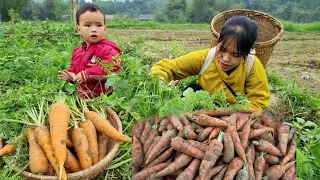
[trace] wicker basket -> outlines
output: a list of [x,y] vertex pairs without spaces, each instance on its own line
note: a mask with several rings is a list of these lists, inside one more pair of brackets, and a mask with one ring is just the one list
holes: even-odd
[[[108,155],[96,164],[87,169],[74,173],[72,173],[68,174],[68,180],[89,180],[95,177],[101,173],[111,162],[115,156],[119,148],[120,144],[120,142],[118,142],[109,138],[108,145]],[[57,180],[60,179],[56,176],[46,176],[33,174],[29,172],[26,171],[22,171],[20,175],[28,179],[33,180]],[[113,126],[120,132],[122,132],[122,126],[121,122],[119,118],[117,119],[108,118],[108,119]],[[2,143],[0,143],[0,150],[2,147]],[[19,169],[15,171],[19,172]],[[1,136],[0,140],[2,140]],[[113,111],[111,108],[110,109]]]
[[213,18],[211,24],[211,34],[212,32],[211,41],[211,46],[214,47],[217,43],[219,37],[219,33],[227,20],[234,16],[240,15],[249,17],[251,19],[256,21],[258,25],[259,33],[258,38],[254,46],[256,49],[256,54],[262,63],[265,68],[267,63],[276,44],[282,36],[284,31],[284,27],[278,20],[271,16],[265,13],[252,10],[239,9],[227,11],[220,13]]

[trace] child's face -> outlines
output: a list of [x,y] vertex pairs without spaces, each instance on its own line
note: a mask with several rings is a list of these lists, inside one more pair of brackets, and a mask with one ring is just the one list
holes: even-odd
[[243,57],[238,51],[237,49],[237,45],[236,40],[231,40],[230,42],[226,43],[222,46],[222,45],[220,42],[217,47],[218,47],[217,51],[216,58],[219,64],[220,69],[223,71],[228,71],[238,66],[244,58]]
[[79,16],[79,25],[76,26],[78,32],[83,36],[84,40],[88,45],[94,43],[96,43],[102,40],[106,31],[106,29],[104,21],[104,15],[100,11],[90,12],[92,11],[87,11]]

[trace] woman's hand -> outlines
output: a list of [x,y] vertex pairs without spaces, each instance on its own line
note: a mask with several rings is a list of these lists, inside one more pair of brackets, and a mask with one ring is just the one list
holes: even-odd
[[62,80],[66,81],[71,82],[75,81],[75,76],[77,76],[73,73],[66,70],[62,70],[64,71],[58,71],[59,75],[58,73],[58,77],[61,81]]

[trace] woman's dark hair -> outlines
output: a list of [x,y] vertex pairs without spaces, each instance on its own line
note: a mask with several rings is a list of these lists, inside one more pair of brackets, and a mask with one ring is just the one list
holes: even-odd
[[237,41],[237,45],[238,53],[239,53],[245,58],[249,53],[255,41],[257,40],[258,36],[258,26],[256,22],[245,16],[233,16],[233,17],[227,20],[224,25],[220,33],[220,35],[218,41],[223,46],[231,40],[235,40]]
[[80,15],[81,15],[88,11],[92,12],[96,12],[98,11],[102,13],[104,17],[104,23],[105,21],[105,14],[101,8],[94,4],[90,3],[86,3],[84,6],[79,9],[76,13],[76,21],[78,26],[79,24]]

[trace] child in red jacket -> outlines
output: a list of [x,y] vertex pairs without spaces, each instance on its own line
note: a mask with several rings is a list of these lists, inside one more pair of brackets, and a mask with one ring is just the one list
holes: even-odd
[[117,72],[121,69],[121,65],[122,63],[118,56],[120,55],[120,49],[115,43],[109,40],[104,37],[106,31],[105,18],[104,12],[97,6],[91,3],[87,3],[77,11],[76,16],[77,25],[76,28],[80,35],[83,37],[84,41],[81,46],[75,49],[73,53],[70,68],[67,70],[59,71],[58,78],[65,81],[78,84],[78,92],[82,98],[93,98],[98,96],[102,93],[109,94],[107,93],[112,93],[112,87],[105,87],[108,73]]

